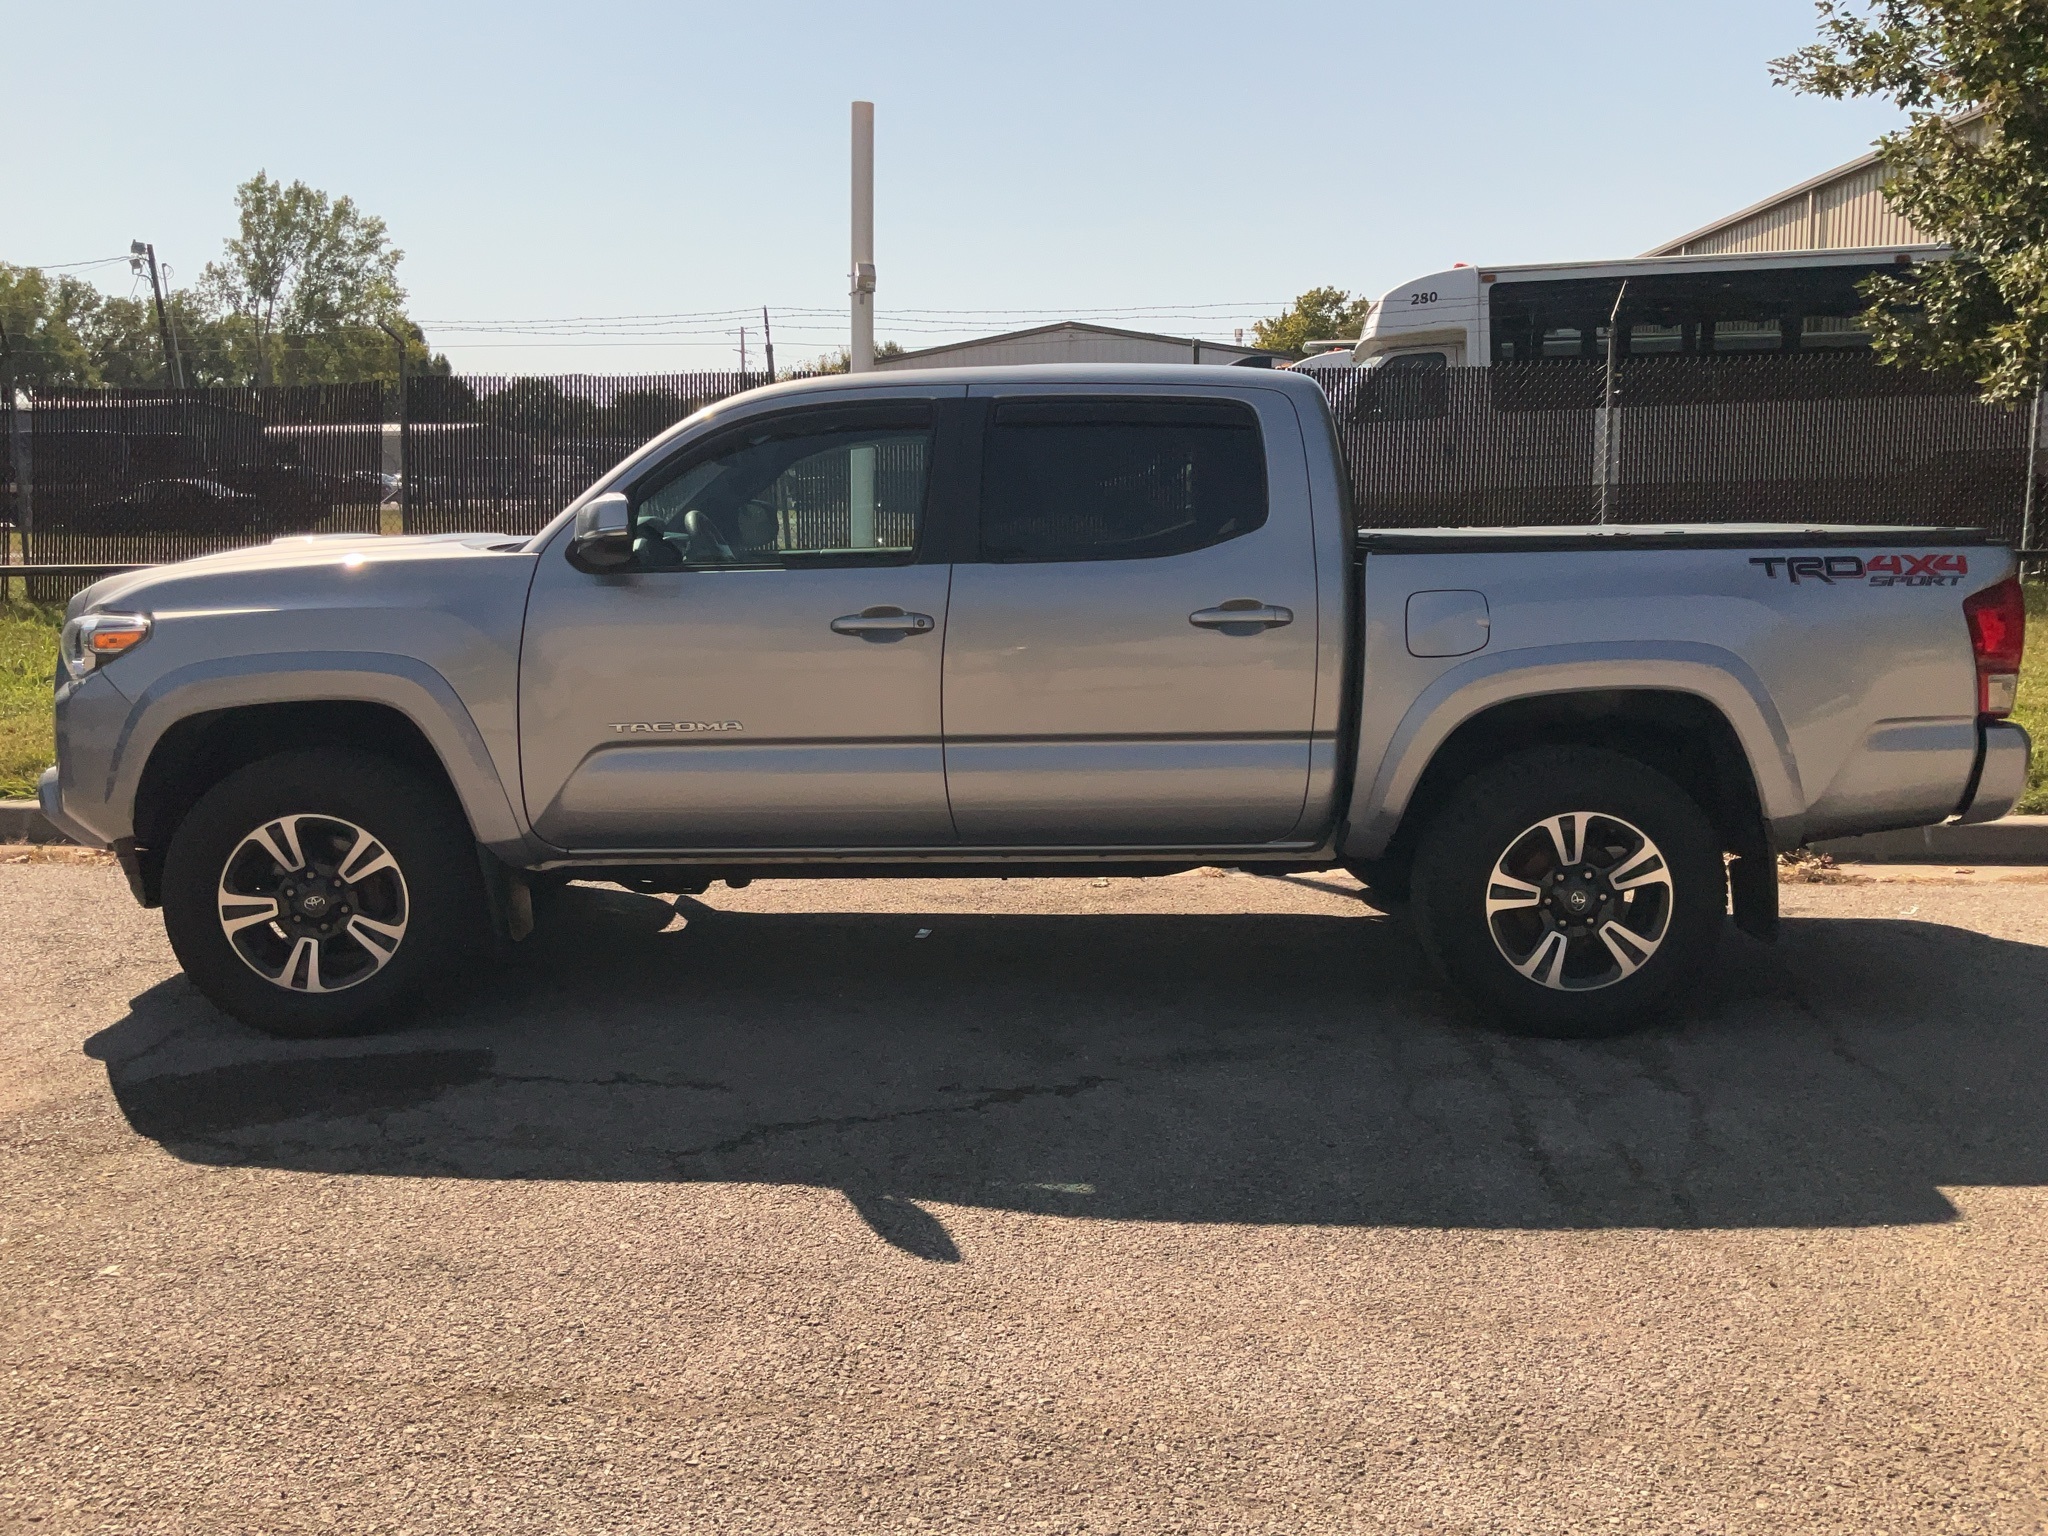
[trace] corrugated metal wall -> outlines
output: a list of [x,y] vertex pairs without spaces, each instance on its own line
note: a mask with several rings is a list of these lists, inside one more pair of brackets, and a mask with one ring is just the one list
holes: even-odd
[[[1130,336],[1106,335],[1077,328],[1011,338],[998,338],[940,349],[905,358],[878,360],[877,369],[902,368],[996,366],[1081,363],[1184,364],[1194,361],[1192,349],[1187,343]],[[1253,354],[1252,350],[1204,341],[1200,348],[1203,363],[1225,364]]]
[[1882,194],[1883,168],[1871,166],[1765,207],[1738,222],[1687,243],[1672,254],[1708,254],[1854,248],[1930,243],[1930,238],[1891,208]]
[[[1658,249],[1657,254],[1718,254],[1825,249],[1852,249],[1892,245],[1935,243],[1932,237],[1898,214],[1883,196],[1884,167],[1868,159],[1848,165],[1810,188],[1788,194],[1737,220],[1714,228],[1680,245]],[[1970,142],[1982,142],[1990,130],[1980,115],[1957,122],[1953,129]]]

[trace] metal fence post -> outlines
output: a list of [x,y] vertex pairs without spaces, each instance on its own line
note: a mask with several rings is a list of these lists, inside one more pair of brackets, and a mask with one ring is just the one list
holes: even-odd
[[[2026,458],[2026,476],[2023,505],[2020,544],[2021,549],[2036,549],[2036,507],[2039,495],[2038,484],[2040,470],[2039,451],[2044,410],[2048,410],[2048,393],[2039,384],[2031,406]],[[2026,576],[2029,562],[2023,559],[2021,563],[2022,576]]]
[[34,520],[33,501],[33,449],[31,428],[34,405],[32,397],[20,391],[15,391],[10,413],[10,451],[15,488],[15,522],[22,545],[22,561],[29,564],[33,558],[31,546]]
[[399,533],[404,535],[410,524],[413,494],[411,468],[410,395],[410,381],[401,368],[398,384],[399,398]]

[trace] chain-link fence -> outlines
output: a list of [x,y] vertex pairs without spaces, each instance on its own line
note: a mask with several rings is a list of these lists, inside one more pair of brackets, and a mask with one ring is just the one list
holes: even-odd
[[638,447],[706,405],[769,382],[763,374],[700,373],[656,376],[425,377],[409,380],[403,417],[404,525],[411,532],[484,531],[534,533],[574,497]]
[[[1376,527],[1695,521],[1962,523],[2020,541],[2033,456],[2028,412],[1983,405],[1969,380],[1888,369],[1863,352],[1771,356],[1622,358],[1610,386],[1601,361],[1572,359],[1454,369],[1398,358],[1377,369],[1319,371],[1348,460],[1361,524]],[[6,513],[18,530],[15,559],[38,566],[142,564],[308,532],[533,532],[622,457],[700,408],[766,381],[761,375],[708,373],[653,376],[421,377],[398,389],[376,384],[175,391],[37,389],[5,411]],[[38,577],[35,596],[63,596],[74,580]],[[2048,506],[2048,485],[2035,485],[2035,504]]]
[[1360,521],[1370,527],[1587,523],[1610,522],[1748,522],[1963,524],[2019,540],[2029,475],[2029,412],[1985,405],[1970,380],[1887,368],[1865,352],[1782,356],[1623,358],[1616,367],[1610,409],[1605,368],[1598,360],[1541,361],[1479,368],[1387,367],[1321,373],[1349,462]]
[[10,438],[16,521],[23,564],[139,564],[176,559],[313,529],[374,533],[382,526],[378,509],[396,487],[382,478],[384,390],[374,384],[170,391],[37,389],[15,417]]

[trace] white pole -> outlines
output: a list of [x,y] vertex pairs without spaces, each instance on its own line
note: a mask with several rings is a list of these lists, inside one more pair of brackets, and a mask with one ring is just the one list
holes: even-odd
[[875,475],[877,452],[875,444],[861,444],[851,448],[849,453],[850,501],[850,522],[849,545],[854,548],[873,548],[879,545],[876,523]]
[[1620,423],[1616,408],[1615,374],[1618,343],[1618,318],[1628,284],[1623,280],[1611,311],[1606,350],[1602,403],[1596,412],[1595,438],[1597,502],[1597,522],[1603,526],[1610,522],[1620,463]]
[[849,353],[849,372],[857,373],[872,371],[874,358],[874,294],[876,286],[873,241],[873,103],[862,101],[852,102],[851,295],[851,343]]

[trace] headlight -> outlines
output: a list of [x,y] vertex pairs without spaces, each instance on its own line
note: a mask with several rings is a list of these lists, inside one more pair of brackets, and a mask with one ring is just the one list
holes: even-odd
[[152,621],[145,615],[110,613],[90,613],[68,620],[62,632],[60,652],[66,672],[74,680],[82,678],[99,666],[131,650],[148,638],[152,629]]

